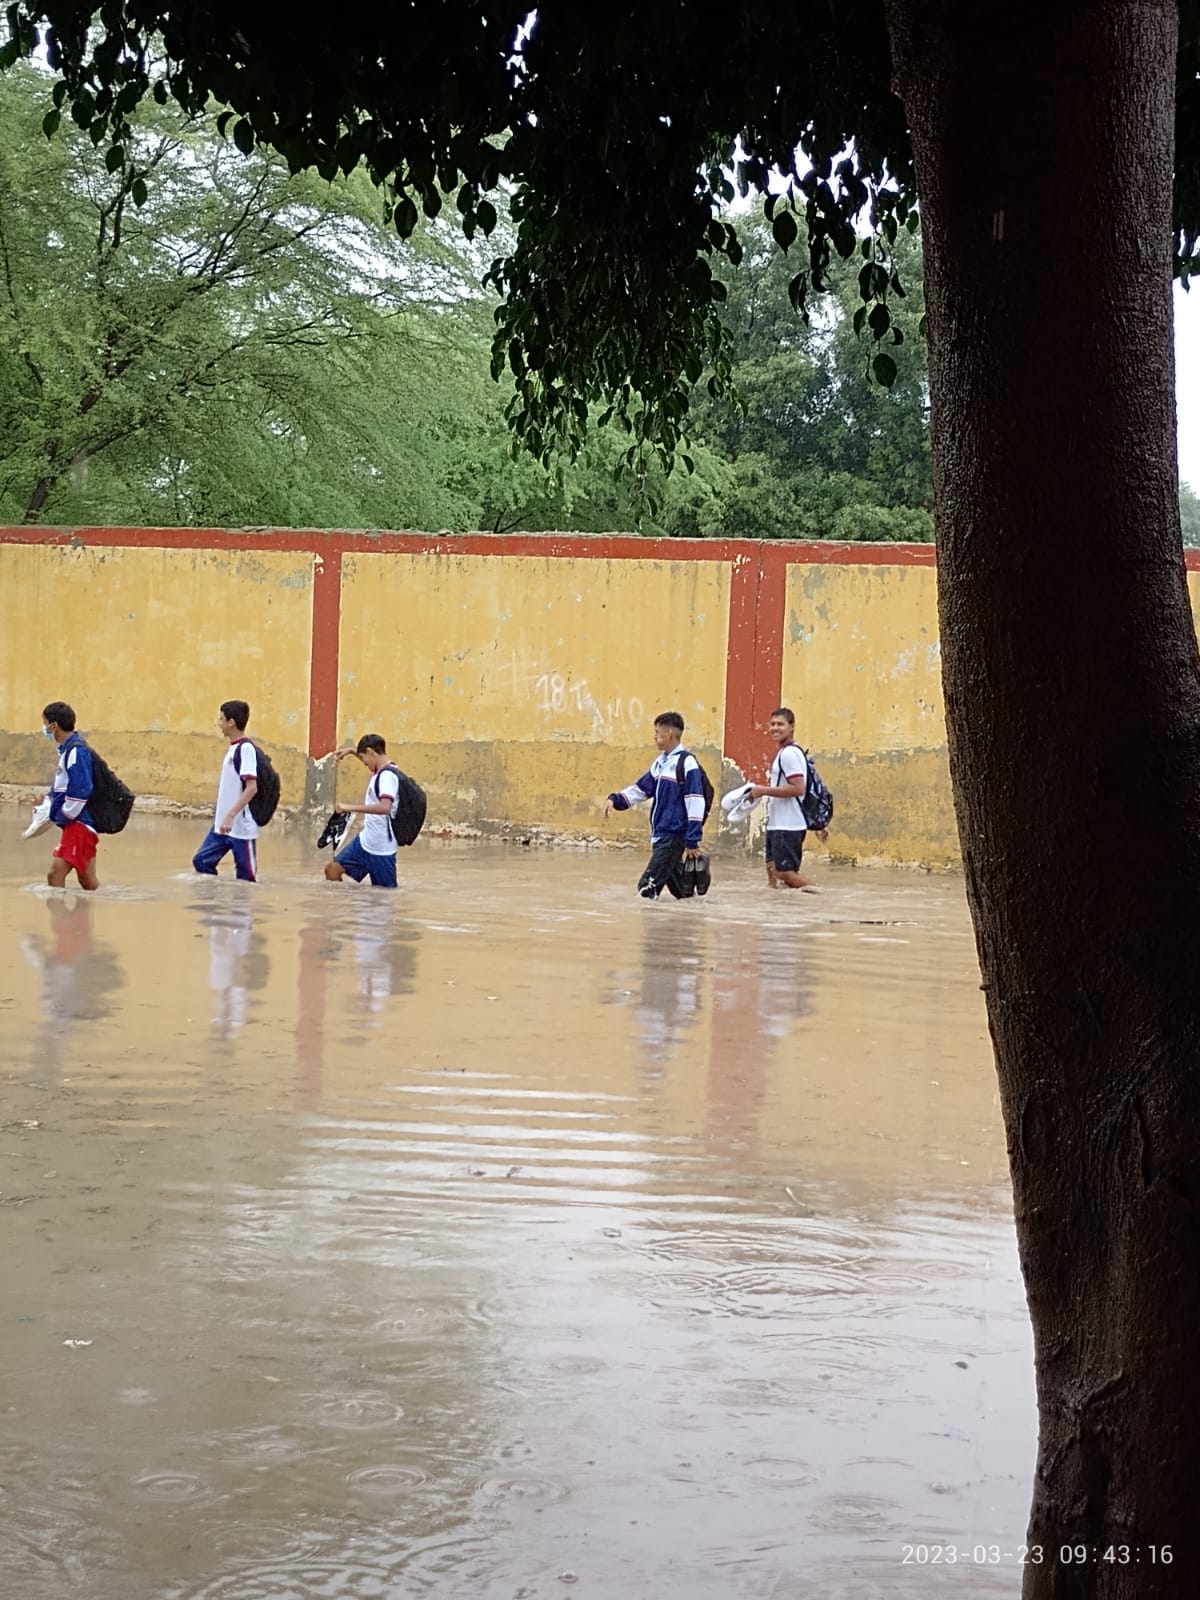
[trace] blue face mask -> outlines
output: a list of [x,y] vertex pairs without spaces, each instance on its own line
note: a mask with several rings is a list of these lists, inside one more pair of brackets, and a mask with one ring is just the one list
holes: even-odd
[[41,729],[42,736],[54,743],[54,736],[49,727],[44,724]]

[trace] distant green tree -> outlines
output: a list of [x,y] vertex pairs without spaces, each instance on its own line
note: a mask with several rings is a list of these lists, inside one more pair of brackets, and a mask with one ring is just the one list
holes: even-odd
[[502,398],[485,373],[490,320],[460,253],[429,231],[409,245],[381,225],[377,196],[361,174],[329,184],[311,174],[292,176],[274,153],[245,157],[204,118],[186,119],[177,107],[150,110],[123,164],[108,159],[71,123],[49,142],[41,129],[46,84],[34,67],[0,77],[0,111],[7,132],[0,154],[0,515],[13,520],[441,527],[473,524],[478,496],[460,464],[488,439],[503,437]]
[[738,267],[723,263],[717,271],[729,291],[720,313],[728,332],[737,403],[698,386],[692,400],[692,434],[729,465],[723,489],[724,531],[751,538],[932,539],[932,495],[924,344],[919,325],[923,309],[920,247],[902,232],[895,251],[909,295],[893,310],[893,322],[905,339],[905,355],[892,388],[883,389],[869,377],[869,363],[877,349],[867,330],[855,331],[855,312],[867,313],[858,294],[857,270],[836,269],[834,293],[811,299],[808,324],[794,310],[787,291],[792,267],[776,248],[770,228],[760,216],[738,221],[746,253]]
[[[46,78],[30,65],[0,75],[0,111],[8,133],[0,152],[0,518],[30,521],[368,527],[623,530],[691,537],[928,539],[928,448],[920,340],[890,393],[867,381],[868,346],[854,335],[855,277],[845,274],[837,294],[816,299],[811,328],[791,308],[785,264],[761,219],[743,219],[748,251],[740,268],[725,266],[727,323],[742,405],[712,400],[697,386],[688,468],[649,457],[644,485],[617,471],[629,437],[618,428],[590,428],[580,456],[550,473],[524,452],[514,457],[504,415],[513,380],[494,385],[488,373],[495,301],[479,285],[510,224],[501,212],[493,240],[467,242],[453,225],[435,221],[404,242],[382,224],[377,195],[361,171],[327,182],[311,172],[292,176],[278,154],[240,151],[219,134],[214,117],[150,105],[118,161],[68,120],[49,142],[43,131]],[[912,245],[904,268],[912,284],[909,338],[920,302],[919,254]]]
[[1179,495],[1183,543],[1189,547],[1200,547],[1200,499],[1189,484],[1181,481]]

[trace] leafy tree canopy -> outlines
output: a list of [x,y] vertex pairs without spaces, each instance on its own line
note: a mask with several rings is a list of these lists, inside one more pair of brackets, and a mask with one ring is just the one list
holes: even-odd
[[[292,176],[274,151],[246,158],[214,133],[210,118],[186,118],[177,107],[146,107],[121,163],[114,163],[72,124],[48,142],[41,129],[45,76],[27,68],[0,78],[0,112],[7,135],[0,149],[0,516],[70,520],[444,526],[473,522],[477,502],[460,463],[478,453],[478,439],[502,435],[499,397],[486,378],[486,313],[467,262],[427,232],[408,245],[380,229],[376,196],[363,175],[329,185],[310,175]],[[140,207],[131,194],[138,171],[153,175]]]
[[[313,166],[326,179],[364,163],[386,192],[389,215],[404,238],[451,195],[467,236],[490,233],[498,215],[488,193],[504,180],[515,188],[516,247],[493,263],[490,279],[502,293],[492,361],[514,373],[513,426],[538,458],[580,449],[589,413],[611,414],[628,433],[631,463],[650,445],[670,451],[678,444],[693,386],[708,371],[716,394],[728,383],[732,356],[717,310],[726,288],[716,263],[739,258],[742,243],[722,209],[737,188],[761,191],[778,246],[805,245],[789,284],[796,305],[825,284],[831,259],[859,250],[856,220],[868,216],[876,243],[861,266],[859,287],[884,384],[893,378],[895,245],[916,204],[910,137],[891,80],[883,0],[759,0],[732,9],[712,3],[616,4],[597,9],[550,1],[531,18],[527,0],[447,0],[437,5],[368,8],[345,25],[297,26],[295,9],[272,0],[250,8],[230,0],[107,0],[103,3],[13,4],[1,65],[44,48],[56,80],[46,129],[67,112],[115,164],[136,163],[131,122],[147,95],[198,112],[213,99],[230,108],[223,126],[243,152],[259,142],[279,150],[294,172]],[[1175,216],[1179,271],[1192,270],[1200,244],[1200,0],[1182,0]],[[130,194],[143,198],[149,174],[135,170]],[[773,170],[788,176],[785,191],[768,193]]]
[[[176,106],[144,106],[119,164],[71,121],[44,137],[46,71],[23,64],[0,77],[0,355],[0,518],[65,522],[602,530],[634,527],[671,536],[930,538],[932,529],[924,350],[920,339],[890,392],[868,381],[868,344],[857,337],[855,271],[838,266],[835,291],[816,300],[807,326],[788,301],[789,268],[762,217],[742,216],[743,261],[718,265],[728,297],[718,305],[741,402],[694,389],[688,474],[650,462],[643,495],[619,467],[621,435],[592,427],[576,460],[548,474],[523,451],[514,457],[502,412],[513,383],[488,380],[492,296],[478,287],[492,245],[468,242],[447,218],[420,226],[408,242],[380,223],[377,195],[361,170],[328,183],[310,173],[293,174],[271,149],[244,156],[215,130],[215,112],[187,116]],[[902,264],[910,294],[897,311],[911,335],[922,313],[919,250],[908,240]],[[131,195],[139,171],[151,174],[141,206]],[[511,237],[504,210],[494,239]]]

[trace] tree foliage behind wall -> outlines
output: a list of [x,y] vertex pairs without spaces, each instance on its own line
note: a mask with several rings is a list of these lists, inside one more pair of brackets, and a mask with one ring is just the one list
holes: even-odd
[[[380,221],[378,197],[361,172],[328,184],[314,174],[291,175],[278,155],[242,152],[218,134],[214,119],[146,106],[134,159],[111,170],[103,152],[69,122],[49,141],[43,131],[46,80],[32,67],[0,75],[0,111],[8,134],[0,152],[0,519],[75,523],[607,530],[637,528],[664,536],[930,540],[933,532],[920,247],[902,234],[897,249],[908,294],[893,313],[905,336],[896,382],[887,391],[869,379],[873,342],[856,335],[857,266],[834,270],[835,292],[813,300],[807,325],[787,296],[791,267],[760,215],[735,215],[745,256],[719,266],[735,400],[694,388],[687,455],[694,470],[649,465],[652,515],[615,473],[626,436],[591,426],[580,459],[553,475],[511,450],[503,413],[512,387],[488,374],[493,302],[479,287],[493,245],[472,250],[452,225],[429,225],[404,244]],[[1200,502],[1183,490],[1185,542],[1200,545]],[[142,171],[151,173],[144,195],[133,191]]]
[[[32,69],[0,78],[6,138],[0,149],[0,516],[47,520],[441,526],[472,519],[477,497],[458,465],[498,428],[499,405],[478,359],[488,322],[458,254],[431,235],[408,247],[380,227],[377,196],[361,175],[331,186],[312,175],[290,176],[278,155],[246,158],[205,119],[186,120],[176,109],[148,110],[134,161],[111,167],[87,137],[69,126],[48,142],[40,125],[44,87]],[[142,193],[134,173],[152,174]]]
[[69,121],[48,141],[43,130],[46,81],[34,67],[0,76],[0,109],[8,134],[0,153],[0,518],[51,522],[641,530],[683,536],[929,538],[931,525],[923,360],[916,340],[911,367],[889,395],[867,381],[867,350],[849,328],[854,299],[851,273],[806,328],[787,300],[787,269],[761,219],[738,218],[748,244],[742,267],[726,266],[726,317],[740,403],[713,400],[697,385],[688,470],[650,465],[651,516],[615,470],[628,441],[618,430],[590,428],[581,457],[553,474],[513,452],[503,413],[512,385],[489,377],[493,301],[479,286],[492,246],[472,250],[452,225],[430,224],[405,243],[380,221],[378,197],[361,172],[329,183],[312,173],[291,176],[278,155],[242,152],[216,132],[216,119],[148,105],[125,163],[114,163]]

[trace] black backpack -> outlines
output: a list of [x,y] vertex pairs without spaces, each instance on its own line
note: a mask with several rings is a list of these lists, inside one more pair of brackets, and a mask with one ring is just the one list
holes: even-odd
[[114,773],[101,756],[89,747],[92,761],[93,787],[86,804],[97,833],[116,834],[123,830],[129,819],[135,800],[135,795]]
[[257,790],[247,808],[258,827],[267,826],[277,810],[281,794],[280,780],[277,772],[265,751],[251,741],[243,739],[236,742],[233,763],[236,772],[241,773],[241,749],[243,744],[251,742],[256,753],[257,775]]
[[[396,772],[399,787],[398,795],[388,820],[390,831],[398,846],[411,846],[418,836],[426,819],[427,799],[424,791],[416,781],[389,761],[379,771],[388,770]],[[381,799],[376,772],[375,779],[376,800]]]
[[[706,822],[712,807],[715,795],[713,786],[703,766],[697,759],[697,765],[699,769],[704,800],[703,821]],[[685,788],[685,758],[691,753],[695,760],[694,753],[681,749],[674,774],[682,792]]]

